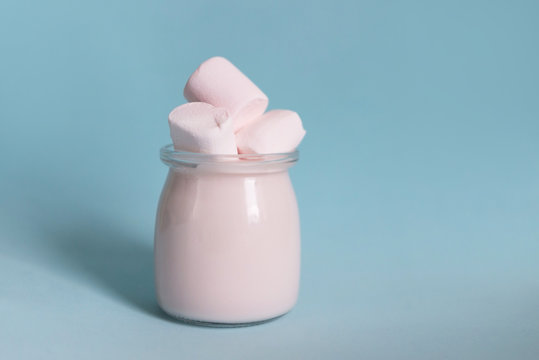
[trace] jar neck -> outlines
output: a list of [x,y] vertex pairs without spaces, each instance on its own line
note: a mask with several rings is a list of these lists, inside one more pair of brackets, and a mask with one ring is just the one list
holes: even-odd
[[162,162],[169,166],[171,170],[183,172],[240,174],[247,174],[277,172],[287,171],[292,166],[299,160],[299,152],[297,151],[286,153],[262,154],[216,155],[177,151],[173,147],[173,145],[167,145],[160,149],[160,155]]

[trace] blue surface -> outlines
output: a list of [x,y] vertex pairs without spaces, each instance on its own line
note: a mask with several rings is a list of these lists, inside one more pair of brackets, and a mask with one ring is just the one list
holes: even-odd
[[[539,5],[532,1],[388,1],[310,2],[288,1],[245,2],[15,1],[0,2],[0,359],[212,359],[217,358],[284,359],[538,359],[539,349]],[[301,113],[308,133],[301,147],[302,159],[292,173],[302,216],[303,251],[301,296],[296,308],[284,318],[261,326],[238,329],[205,329],[172,322],[158,311],[154,296],[152,250],[155,209],[167,169],[158,159],[158,148],[169,141],[166,116],[173,107],[183,102],[181,91],[190,72],[204,59],[219,54],[232,60],[268,94],[271,108],[290,108]]]

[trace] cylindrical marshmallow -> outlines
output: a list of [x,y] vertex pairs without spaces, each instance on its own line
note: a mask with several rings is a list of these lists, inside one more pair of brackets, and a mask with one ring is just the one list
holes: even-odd
[[256,85],[228,60],[222,57],[212,57],[201,64],[190,77],[185,86],[184,91],[184,97],[191,102],[204,102],[227,109],[232,118],[235,132],[247,125],[259,116],[263,114],[268,105],[268,98]]
[[217,108],[212,105],[200,102],[192,102],[176,107],[169,115],[170,134],[176,150],[204,153],[213,154],[237,154],[237,149],[232,122],[227,110],[223,108]]
[[260,154],[277,153],[281,153],[293,151],[299,144],[306,133],[302,125],[302,121],[297,113],[289,110],[273,110],[264,114],[249,125],[240,130],[236,135],[236,141],[238,148],[239,154],[255,153]]

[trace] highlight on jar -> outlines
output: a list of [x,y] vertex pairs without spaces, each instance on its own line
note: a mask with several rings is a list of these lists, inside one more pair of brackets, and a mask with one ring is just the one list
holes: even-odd
[[184,95],[188,102],[173,109],[168,119],[173,144],[165,146],[160,151],[161,160],[170,168],[160,197],[156,219],[154,249],[157,299],[160,306],[167,314],[184,322],[208,326],[242,326],[262,323],[284,315],[292,309],[298,298],[300,271],[300,226],[297,202],[288,171],[298,160],[299,154],[296,149],[305,135],[301,119],[296,112],[288,110],[267,110],[268,98],[259,88],[227,59],[215,56],[202,63],[189,78],[184,89]]

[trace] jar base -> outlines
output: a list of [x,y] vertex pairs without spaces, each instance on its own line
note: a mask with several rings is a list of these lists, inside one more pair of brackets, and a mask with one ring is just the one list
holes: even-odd
[[282,314],[271,318],[257,321],[236,323],[230,323],[216,322],[204,321],[186,318],[181,316],[177,316],[169,313],[165,311],[167,315],[183,323],[190,325],[203,327],[224,328],[231,328],[246,327],[258,325],[273,321],[287,314],[288,312]]

